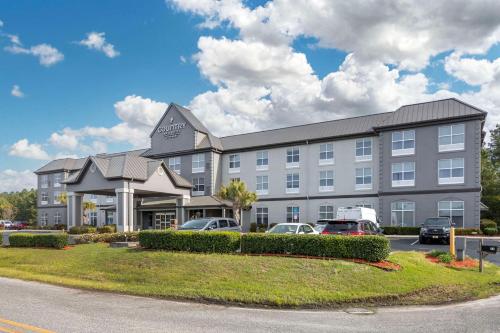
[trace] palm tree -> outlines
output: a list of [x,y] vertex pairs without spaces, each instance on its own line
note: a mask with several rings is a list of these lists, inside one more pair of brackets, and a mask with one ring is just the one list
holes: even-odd
[[83,203],[84,217],[84,224],[88,224],[88,216],[87,212],[90,211],[92,211],[96,209],[96,205],[94,202],[90,201],[86,201]]
[[221,198],[232,202],[233,206],[233,215],[236,220],[241,224],[241,218],[240,213],[241,209],[247,209],[257,200],[257,196],[255,192],[248,191],[245,183],[239,180],[235,180],[230,182],[227,186],[221,186],[218,194],[216,195]]
[[58,200],[61,204],[66,205],[67,203],[67,192],[63,192],[59,194],[58,199]]

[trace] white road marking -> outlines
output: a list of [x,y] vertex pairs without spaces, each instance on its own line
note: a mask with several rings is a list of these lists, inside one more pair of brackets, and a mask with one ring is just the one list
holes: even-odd
[[411,243],[411,245],[414,245],[420,241],[418,240],[414,241],[416,242]]

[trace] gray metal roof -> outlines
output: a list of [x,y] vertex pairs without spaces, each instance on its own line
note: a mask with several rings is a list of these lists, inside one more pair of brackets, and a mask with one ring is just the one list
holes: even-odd
[[69,158],[60,159],[54,160],[48,163],[35,171],[35,174],[51,172],[62,171],[70,171],[79,170],[83,165],[86,159],[86,158],[75,159]]
[[403,106],[395,111],[350,118],[322,122],[262,131],[224,137],[220,138],[224,150],[234,150],[302,141],[329,138],[370,134],[375,134],[377,129],[385,127],[411,124],[455,118],[478,116],[485,117],[486,112],[456,99],[453,98]]

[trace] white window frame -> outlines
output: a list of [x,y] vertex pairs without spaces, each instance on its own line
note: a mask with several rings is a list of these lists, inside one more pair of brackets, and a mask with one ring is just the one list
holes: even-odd
[[[413,186],[415,185],[416,172],[415,167],[415,162],[409,162],[408,161],[404,162],[392,163],[391,168],[391,177],[392,187],[396,187]],[[401,179],[394,180],[394,174],[401,174]],[[413,174],[413,178],[407,177],[411,174]],[[401,170],[394,170],[399,167]]]
[[269,156],[268,151],[259,151],[257,152],[256,153],[256,171],[267,171],[269,168]]
[[323,219],[334,219],[335,217],[335,215],[334,206],[329,204],[320,204],[320,205],[318,209],[318,217],[320,220]]
[[[438,216],[441,217],[450,217],[453,223],[453,217],[456,216],[462,216],[462,226],[458,226],[458,225],[455,227],[460,227],[464,228],[465,222],[465,202],[460,200],[440,200],[442,201],[438,201]],[[445,216],[441,215],[441,211],[448,211],[450,215],[449,216]],[[454,204],[459,204],[463,207],[460,209],[453,208]],[[463,215],[455,215],[452,213],[456,211],[461,211]],[[442,208],[442,204],[445,204],[446,202],[449,206],[449,208],[443,209]]]
[[[391,226],[415,226],[415,210],[416,205],[415,202],[409,201],[393,201],[395,202],[391,202]],[[413,213],[412,214],[412,219],[411,224],[405,224],[404,218],[408,215],[404,214],[409,212]],[[395,214],[399,212],[402,216],[402,220],[400,224],[395,223],[395,219],[396,215]],[[400,205],[400,207],[397,206]]]
[[63,181],[63,174],[61,173],[55,173],[54,176],[53,187],[57,188],[61,187],[61,181]]
[[319,187],[318,191],[321,192],[330,192],[334,191],[334,186],[335,182],[334,177],[334,171],[332,170],[321,170],[319,173]]
[[56,191],[54,192],[53,193],[53,203],[56,204],[61,204],[61,202],[60,198],[61,192],[57,191]]
[[[192,182],[193,186],[192,192],[192,196],[203,196],[205,193],[205,178],[203,177],[194,177]],[[200,190],[200,186],[204,187],[203,188],[203,190]],[[201,183],[200,180],[203,180]]]
[[320,144],[319,161],[318,163],[320,166],[325,165],[333,165],[335,161],[334,156],[334,150],[333,143],[322,143],[324,144]]
[[49,179],[48,175],[41,175],[40,178],[40,188],[44,188],[44,189],[49,187]]
[[181,157],[179,156],[175,157],[170,157],[168,160],[168,168],[172,170],[178,174],[182,173],[181,172]]
[[[439,152],[444,152],[461,150],[465,150],[465,126],[464,122],[459,124],[455,124],[443,126],[440,126],[438,130],[438,140]],[[442,139],[446,138],[449,137],[450,143],[446,144],[441,143]],[[443,133],[445,129],[449,129],[449,134]]]
[[41,226],[47,226],[48,224],[48,213],[44,212],[46,213],[42,213],[40,217],[40,222]]
[[[88,223],[93,226],[97,226],[98,218],[97,209],[93,209],[95,210],[90,210],[88,214]],[[93,223],[93,220],[95,220],[95,223]]]
[[[371,161],[372,160],[373,150],[373,142],[372,138],[360,138],[362,139],[357,139],[355,142],[355,158],[357,162],[367,161]],[[369,149],[370,153],[369,155],[364,153]],[[361,143],[361,147],[357,146]],[[362,154],[358,154],[361,150]],[[368,141],[369,145],[366,144]]]
[[49,192],[41,192],[40,195],[41,205],[47,205],[48,203],[49,198],[48,193]]
[[[284,191],[288,194],[296,194],[300,192],[300,174],[298,173],[290,173],[286,175],[286,191]],[[294,186],[296,182],[299,185],[296,187]],[[289,175],[291,178],[291,180],[289,180]],[[291,185],[291,187],[288,186]]]
[[[268,207],[257,207],[256,210],[256,222],[257,226],[261,225],[265,225],[267,230],[269,227],[269,211]],[[266,221],[266,223],[259,223],[259,219],[262,221]]]
[[239,177],[231,177],[229,182],[232,183],[230,182],[237,181],[241,181],[241,178]]
[[[355,190],[371,190],[373,185],[373,171],[371,167],[364,167],[360,168],[356,168],[355,171]],[[360,178],[363,180],[363,183],[358,184],[357,179]],[[367,183],[365,179],[369,177],[370,177],[370,183]],[[358,174],[361,173],[361,175]]]
[[[415,130],[406,130],[402,131],[398,131],[392,132],[391,138],[391,142],[392,156],[400,156],[411,155],[415,154],[416,139],[415,136]],[[398,143],[401,142],[402,148],[394,148],[395,143]],[[412,142],[414,147],[405,148],[408,142]],[[401,137],[401,139],[394,138],[398,133]]]
[[54,224],[62,224],[62,215],[58,210],[56,213],[55,211],[54,218]]
[[[287,206],[286,209],[286,222],[289,223],[300,223],[300,206]],[[295,211],[297,214],[297,219],[293,218],[295,217]],[[290,215],[290,219],[289,217]]]
[[240,171],[240,154],[230,154],[229,157],[229,173],[239,173]]
[[[451,159],[442,159],[438,160],[438,185],[457,184],[463,184],[465,179],[465,162],[464,158],[455,158]],[[462,176],[454,177],[452,171],[462,169]],[[441,170],[449,170],[450,177],[441,177]],[[449,163],[450,167],[448,168],[441,166],[445,163]],[[461,166],[456,166],[453,164],[461,164]]]
[[291,147],[286,149],[286,167],[287,169],[294,168],[298,168],[300,165],[300,148],[298,147]]
[[192,155],[192,173],[201,173],[205,172],[205,154],[203,153],[199,153],[201,154],[196,154]]
[[256,194],[259,195],[265,195],[269,194],[269,179],[268,175],[257,175],[256,178]]

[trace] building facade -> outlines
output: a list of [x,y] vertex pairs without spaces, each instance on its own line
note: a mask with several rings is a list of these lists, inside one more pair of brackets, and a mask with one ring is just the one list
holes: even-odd
[[[319,219],[335,217],[338,207],[355,206],[371,207],[376,210],[383,225],[418,226],[428,217],[451,216],[458,227],[479,227],[480,197],[480,156],[486,112],[455,99],[437,101],[403,106],[392,112],[216,138],[189,110],[172,103],[151,134],[151,148],[117,154],[105,154],[78,160],[68,159],[53,161],[38,170],[39,224],[52,224],[73,219],[76,213],[57,200],[59,193],[66,191],[82,197],[83,201],[94,200],[98,206],[94,212],[83,212],[88,223],[97,225],[115,223],[120,224],[121,216],[130,215],[130,228],[163,228],[168,220],[176,218],[179,223],[196,216],[228,216],[231,212],[231,204],[215,197],[220,186],[236,179],[244,181],[250,190],[257,192],[258,200],[249,211],[243,212],[243,227],[247,230],[251,222],[266,225],[283,222],[304,222],[313,223]],[[167,186],[169,178],[174,185],[170,191],[150,190],[144,186],[152,175],[150,165],[158,167],[157,162],[165,167]],[[119,194],[117,186],[126,186],[136,194],[128,206],[131,212],[120,212]],[[102,177],[100,181],[83,185],[94,164]],[[191,191],[186,195],[182,189],[188,185]]]

